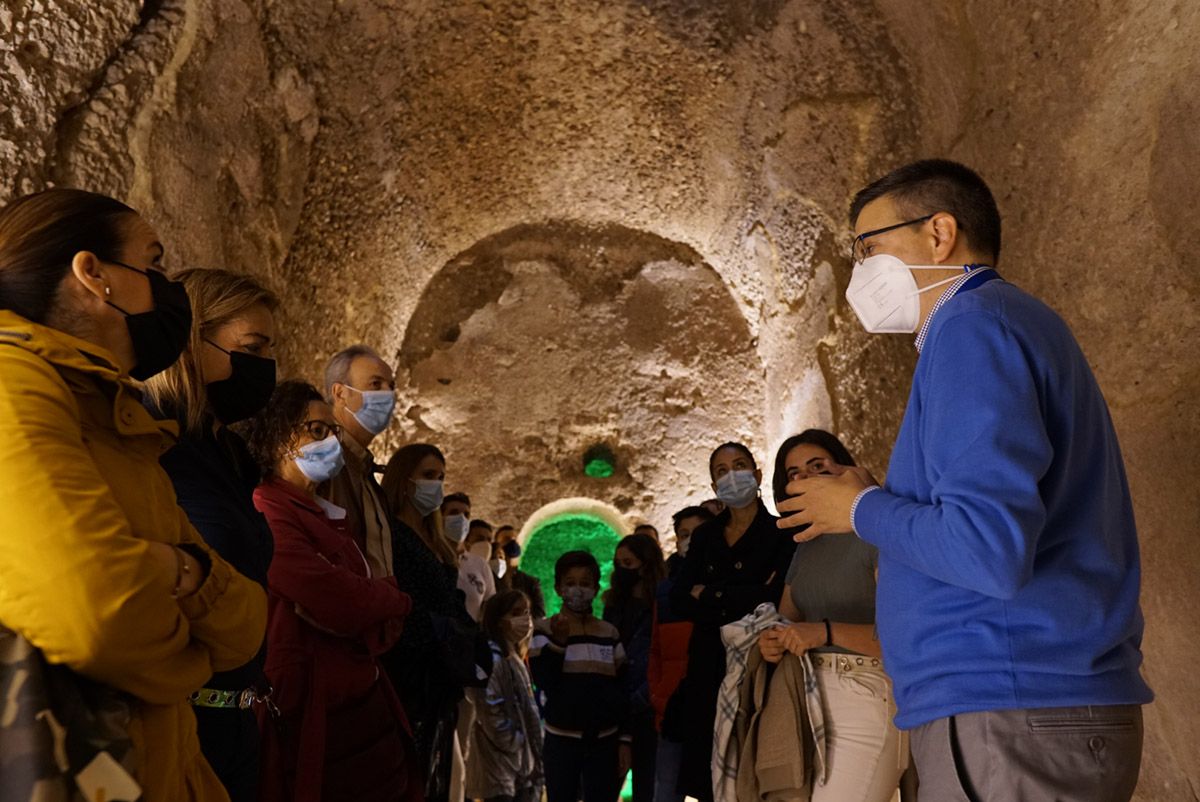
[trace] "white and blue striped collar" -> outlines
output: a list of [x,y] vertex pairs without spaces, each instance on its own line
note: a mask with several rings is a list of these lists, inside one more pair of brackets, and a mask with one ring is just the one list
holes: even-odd
[[922,350],[933,320],[943,305],[957,294],[970,280],[984,271],[992,270],[992,267],[985,265],[972,266],[947,287],[935,303],[930,313],[919,330],[915,340],[915,346],[918,353]]

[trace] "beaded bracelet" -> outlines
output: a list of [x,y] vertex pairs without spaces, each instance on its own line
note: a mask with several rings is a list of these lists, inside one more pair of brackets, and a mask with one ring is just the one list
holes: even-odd
[[183,578],[185,574],[190,574],[191,570],[187,562],[187,557],[181,549],[173,547],[177,562],[177,571],[174,589],[172,592],[172,598],[177,599],[179,598],[183,582]]

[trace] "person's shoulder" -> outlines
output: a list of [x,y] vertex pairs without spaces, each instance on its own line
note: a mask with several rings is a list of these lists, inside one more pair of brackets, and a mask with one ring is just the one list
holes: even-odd
[[1030,329],[1041,331],[1048,325],[1066,328],[1065,322],[1059,314],[1045,302],[1014,284],[1001,279],[990,281],[975,289],[959,293],[945,303],[932,322],[941,329],[951,325],[957,330],[973,327],[1003,326],[1015,332]]
[[460,556],[460,572],[469,575],[481,575],[485,570],[490,572],[490,568],[482,558],[472,553],[468,552]]
[[615,640],[619,641],[620,637],[618,628],[611,622],[603,618],[593,617],[588,623],[586,630],[587,636],[598,638]]
[[725,523],[723,514],[702,523],[693,530],[689,546],[689,551],[696,548],[698,544],[703,545],[715,536],[723,536],[724,523]]
[[49,360],[17,343],[4,348],[5,340],[0,336],[0,375],[3,379],[0,383],[0,395],[13,397],[14,402],[26,401],[37,404],[35,393],[39,395],[50,392],[65,398],[71,395],[70,387],[58,369]]
[[265,515],[299,517],[304,507],[293,493],[288,490],[281,481],[274,479],[268,479],[255,488],[252,496],[256,508]]

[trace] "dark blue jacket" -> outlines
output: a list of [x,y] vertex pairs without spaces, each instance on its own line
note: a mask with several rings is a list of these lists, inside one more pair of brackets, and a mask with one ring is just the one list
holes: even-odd
[[[201,436],[183,434],[176,445],[159,459],[172,482],[180,505],[203,539],[240,573],[265,587],[273,550],[273,539],[266,521],[253,505],[252,495],[259,482],[259,472],[241,437],[223,427],[215,436],[207,423]],[[214,675],[206,687],[230,690],[241,690],[264,682],[262,672],[265,656],[265,641],[256,657],[244,666]]]

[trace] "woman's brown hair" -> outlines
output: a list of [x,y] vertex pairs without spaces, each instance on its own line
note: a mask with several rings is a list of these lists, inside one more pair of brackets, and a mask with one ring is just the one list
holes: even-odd
[[179,420],[186,431],[196,435],[202,428],[209,405],[201,372],[201,356],[205,338],[209,340],[217,329],[244,314],[252,307],[262,305],[274,313],[279,303],[277,296],[250,277],[225,270],[193,268],[179,272],[175,278],[184,284],[192,304],[192,326],[187,347],[178,360],[168,369],[147,380],[145,387],[150,400],[164,413]]
[[[429,456],[434,456],[445,464],[444,454],[436,447],[430,444],[417,443],[407,445],[399,449],[387,463],[381,483],[385,501],[394,517],[398,518],[406,502],[411,496],[412,484],[410,480],[422,460]],[[438,508],[425,517],[427,532],[418,531],[418,535],[439,560],[449,566],[457,568],[459,562],[457,552],[445,536],[441,512]]]
[[0,208],[0,309],[7,309],[35,323],[48,325],[63,279],[69,274],[76,253],[89,252],[106,261],[117,259],[125,242],[126,224],[138,214],[126,205],[110,197],[75,189],[56,188],[25,196]]

